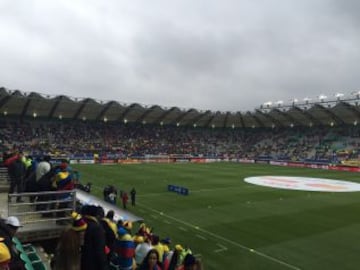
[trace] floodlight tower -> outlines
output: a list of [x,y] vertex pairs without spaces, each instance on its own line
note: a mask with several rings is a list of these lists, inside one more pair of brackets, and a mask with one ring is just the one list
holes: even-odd
[[322,102],[323,103],[327,98],[327,96],[323,94],[320,94],[318,97],[321,103]]
[[340,102],[341,100],[344,96],[344,94],[342,93],[337,93],[333,96],[335,96],[337,100],[337,102]]

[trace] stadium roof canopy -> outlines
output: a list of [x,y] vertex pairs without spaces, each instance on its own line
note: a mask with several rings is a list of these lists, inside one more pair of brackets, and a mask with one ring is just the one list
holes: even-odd
[[146,106],[138,104],[122,104],[116,101],[99,101],[89,98],[82,99],[69,97],[62,95],[55,96],[45,95],[34,92],[28,93],[17,90],[9,90],[5,88],[0,88],[0,112],[3,117],[13,117],[22,119],[29,118],[52,120],[61,119],[91,121],[120,122],[130,123],[134,122],[146,124],[175,125],[198,127],[234,128],[281,127],[306,126],[337,126],[346,124],[353,125],[360,123],[359,92],[355,93],[349,98],[337,98],[333,100],[322,99],[316,102],[305,101],[299,104],[295,99],[291,104],[285,105],[281,103],[274,104],[268,103],[253,111],[241,112],[200,111],[195,109],[184,110],[177,107],[166,108],[159,106]]

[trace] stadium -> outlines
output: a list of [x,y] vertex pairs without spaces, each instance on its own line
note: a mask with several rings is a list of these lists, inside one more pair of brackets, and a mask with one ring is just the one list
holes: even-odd
[[[147,106],[110,101],[105,102],[89,98],[82,99],[61,95],[57,96],[0,88],[1,151],[4,163],[7,153],[21,152],[34,158],[51,157],[53,165],[61,165],[65,159],[72,169],[80,172],[79,187],[91,182],[91,194],[76,189],[85,205],[91,199],[134,222],[131,232],[133,237],[145,222],[160,239],[171,239],[170,249],[190,249],[194,257],[201,262],[204,269],[358,269],[359,246],[356,239],[359,233],[358,200],[360,163],[359,158],[360,132],[358,124],[360,117],[358,92],[329,99],[323,96],[317,100],[293,100],[290,104],[266,103],[253,111],[239,112],[202,111],[175,107]],[[31,197],[34,193],[11,194],[9,198],[21,196],[26,199],[19,204],[7,201],[8,180],[4,169],[2,175],[3,205],[7,205],[2,217],[17,215],[24,226],[18,231],[18,237],[24,246],[30,243],[33,247],[45,249],[44,255],[38,250],[39,258],[29,264],[35,269],[49,269],[50,254],[56,253],[55,246],[62,232],[71,222],[70,212],[75,209],[76,202],[65,209],[66,215],[59,218],[40,217],[32,208]],[[128,205],[125,211],[120,198],[111,206],[103,201],[104,189],[109,186],[115,187],[119,193],[136,189],[136,205]],[[112,264],[113,269],[121,269]]]

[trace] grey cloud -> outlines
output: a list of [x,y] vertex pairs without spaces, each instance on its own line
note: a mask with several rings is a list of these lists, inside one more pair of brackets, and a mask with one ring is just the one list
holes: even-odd
[[7,37],[0,45],[0,57],[6,65],[0,67],[2,85],[9,88],[53,94],[63,94],[107,100],[112,99],[129,103],[154,104],[187,108],[239,111],[251,110],[268,100],[289,100],[293,98],[315,97],[321,93],[329,96],[339,91],[347,93],[358,89],[359,81],[357,74],[359,68],[360,48],[357,11],[360,4],[355,1],[320,0],[316,1],[288,1],[282,0],[230,1],[223,2],[213,1],[160,1],[128,3],[115,1],[63,1],[59,2],[39,1],[23,2],[3,1],[0,5],[0,32]]

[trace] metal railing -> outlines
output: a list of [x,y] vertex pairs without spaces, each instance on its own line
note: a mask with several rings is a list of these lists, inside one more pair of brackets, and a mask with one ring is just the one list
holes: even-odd
[[17,216],[22,224],[29,224],[49,222],[53,222],[71,220],[71,212],[76,210],[76,190],[70,191],[56,191],[42,192],[18,193],[8,194],[8,216]]
[[9,177],[8,172],[6,167],[2,167],[1,165],[0,170],[0,181],[2,181],[6,183],[9,181]]

